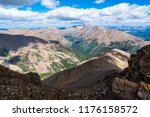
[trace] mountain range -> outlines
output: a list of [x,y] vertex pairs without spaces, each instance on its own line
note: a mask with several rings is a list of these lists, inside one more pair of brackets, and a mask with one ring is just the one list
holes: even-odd
[[65,29],[50,28],[44,29],[31,29],[33,30],[26,29],[16,29],[0,30],[0,64],[13,70],[17,71],[21,73],[35,72],[41,75],[42,79],[44,79],[56,73],[79,65],[83,62],[93,58],[104,54],[116,48],[130,53],[135,53],[137,49],[141,48],[143,46],[150,44],[150,42],[141,39],[137,37],[124,32],[113,29],[108,29],[103,27],[95,26],[86,25],[82,26],[76,26]]

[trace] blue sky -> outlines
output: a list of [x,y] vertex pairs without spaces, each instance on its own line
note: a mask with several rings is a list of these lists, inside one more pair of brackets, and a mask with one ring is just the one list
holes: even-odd
[[150,0],[0,0],[0,28],[36,28],[53,26],[56,27],[69,26],[86,24],[99,25],[150,25]]
[[[59,6],[56,7],[61,7],[66,6],[80,8],[95,8],[100,9],[105,8],[111,6],[113,6],[117,4],[124,3],[136,4],[141,5],[150,5],[150,0],[104,0],[104,2],[100,4],[96,4],[95,1],[97,0],[60,0],[60,2]],[[34,5],[30,6],[25,6],[22,8],[19,9],[25,9],[29,7],[31,7],[33,11],[44,12],[46,12],[50,10],[51,9],[47,8],[46,7],[41,5],[40,2],[35,3]]]

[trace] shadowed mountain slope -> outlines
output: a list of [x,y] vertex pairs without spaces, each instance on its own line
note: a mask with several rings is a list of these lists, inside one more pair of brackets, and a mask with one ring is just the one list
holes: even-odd
[[12,69],[12,70],[24,73],[31,72],[36,72],[40,74],[47,73],[50,75],[52,74],[74,66],[80,62],[79,58],[77,57],[76,53],[73,52],[72,49],[63,43],[58,42],[60,41],[54,40],[47,40],[45,39],[32,36],[17,35],[5,34],[0,34],[0,64],[4,66]]
[[112,73],[121,71],[122,70],[128,66],[127,60],[129,59],[130,55],[127,53],[123,51],[116,49],[115,49],[110,52],[106,53],[106,54],[92,59],[87,61],[76,67],[68,70],[63,71],[54,75],[51,77],[44,80],[43,83],[49,86],[54,87],[91,87],[102,81],[107,75],[111,75]]
[[0,34],[0,49],[2,48],[6,48],[10,50],[17,50],[21,48],[25,47],[32,43],[36,43],[34,44],[38,43],[47,44],[48,42],[40,38],[35,37],[31,36],[16,35],[4,34]]

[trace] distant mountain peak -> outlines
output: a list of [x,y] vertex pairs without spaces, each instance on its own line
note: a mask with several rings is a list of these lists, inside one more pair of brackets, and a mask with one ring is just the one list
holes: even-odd
[[137,41],[141,42],[142,40],[136,37],[131,35],[124,32],[119,31],[112,29],[107,29],[103,27],[97,26],[87,25],[83,25],[85,26],[78,26],[74,28],[73,26],[73,28],[69,28],[64,31],[64,35],[68,35],[76,38],[85,40],[89,41],[93,41],[95,40],[99,43],[111,44],[109,43],[111,42],[116,42],[131,41]]

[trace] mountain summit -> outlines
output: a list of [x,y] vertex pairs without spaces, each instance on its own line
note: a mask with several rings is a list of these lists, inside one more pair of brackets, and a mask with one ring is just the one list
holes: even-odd
[[77,51],[85,55],[92,56],[99,55],[97,54],[102,54],[116,48],[119,49],[133,53],[134,51],[135,53],[137,49],[144,46],[148,44],[150,44],[150,42],[147,42],[137,37],[131,35],[125,32],[119,31],[118,30],[103,28],[105,27],[93,26],[86,25],[84,26],[80,26],[68,28],[64,30],[64,37],[72,43],[72,48]]
[[123,32],[113,29],[107,29],[103,27],[95,26],[86,25],[84,26],[80,26],[69,28],[68,28],[64,31],[64,35],[69,36],[71,36],[77,39],[87,41],[89,43],[94,41],[99,43],[100,44],[105,43],[103,44],[107,44],[106,45],[111,43],[112,42],[123,42],[128,41],[139,42],[143,42],[142,40],[138,38],[127,33]]

